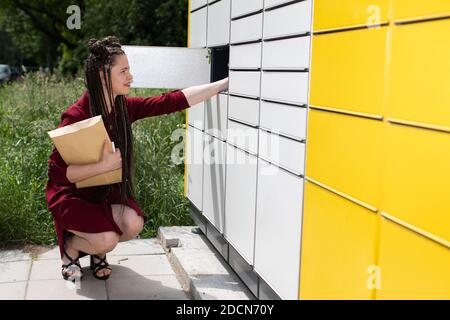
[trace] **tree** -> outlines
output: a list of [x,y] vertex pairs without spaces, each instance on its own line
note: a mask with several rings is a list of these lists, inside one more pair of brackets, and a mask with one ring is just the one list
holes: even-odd
[[[87,55],[86,43],[89,38],[101,38],[111,34],[117,36],[123,44],[172,46],[186,46],[187,12],[188,0],[169,0],[165,1],[149,0],[133,0],[129,1],[113,0],[0,0],[0,21],[3,17],[3,25],[14,47],[26,57],[33,58],[36,64],[48,66],[52,69],[56,64],[65,73],[76,73]],[[81,12],[81,29],[68,29],[66,23],[69,15],[66,11],[69,6],[74,4],[79,5]]]

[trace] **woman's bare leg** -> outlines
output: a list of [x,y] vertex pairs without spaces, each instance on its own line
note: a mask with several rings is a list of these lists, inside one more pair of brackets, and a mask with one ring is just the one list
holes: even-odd
[[[66,240],[66,250],[68,254],[74,257],[78,256],[80,250],[88,254],[93,255],[97,255],[101,257],[105,257],[106,253],[112,251],[118,241],[118,235],[113,231],[94,234],[92,233],[85,233],[73,230],[67,230],[74,234],[70,240]],[[111,270],[104,269],[97,272],[97,275],[100,276],[111,274]],[[98,259],[94,258],[94,262],[98,262]],[[68,250],[72,251],[70,254]]]

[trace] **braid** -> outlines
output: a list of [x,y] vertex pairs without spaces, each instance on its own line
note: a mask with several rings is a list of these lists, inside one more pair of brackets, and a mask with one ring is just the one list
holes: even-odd
[[[122,95],[118,95],[114,100],[111,77],[111,69],[114,65],[116,56],[125,54],[121,47],[119,39],[113,36],[109,36],[101,40],[93,39],[88,40],[88,45],[90,53],[85,62],[85,85],[89,92],[89,105],[91,116],[102,115],[103,120],[109,128],[113,128],[112,133],[115,144],[120,150],[123,156],[122,159],[122,181],[119,186],[121,197],[121,203],[126,204],[127,197],[135,197],[133,173],[134,168],[133,163],[133,139],[131,127],[126,106],[126,98]],[[100,76],[100,72],[102,73],[105,83],[109,104],[114,112],[114,118],[108,113],[104,90]],[[98,201],[105,201],[113,186],[109,185],[104,188],[103,196]]]

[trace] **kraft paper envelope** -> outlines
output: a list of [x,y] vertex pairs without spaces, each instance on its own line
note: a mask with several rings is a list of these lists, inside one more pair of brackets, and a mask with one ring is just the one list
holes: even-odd
[[[104,140],[107,140],[109,152],[112,152],[112,145],[110,139],[103,122],[101,115],[94,117],[71,124],[48,132],[48,134],[52,140],[56,148],[67,165],[75,164],[77,165],[94,163],[100,161],[103,151]],[[118,183],[122,181],[122,168],[101,174],[83,180],[76,183],[76,188],[83,188]]]

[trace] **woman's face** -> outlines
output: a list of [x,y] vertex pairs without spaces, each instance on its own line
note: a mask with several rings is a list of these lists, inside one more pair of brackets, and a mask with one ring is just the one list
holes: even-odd
[[[121,95],[125,95],[129,94],[130,88],[131,83],[134,77],[131,75],[127,57],[124,53],[123,55],[119,55],[115,57],[115,63],[111,70],[111,75],[112,87],[114,96]],[[103,81],[102,72],[101,77]]]

